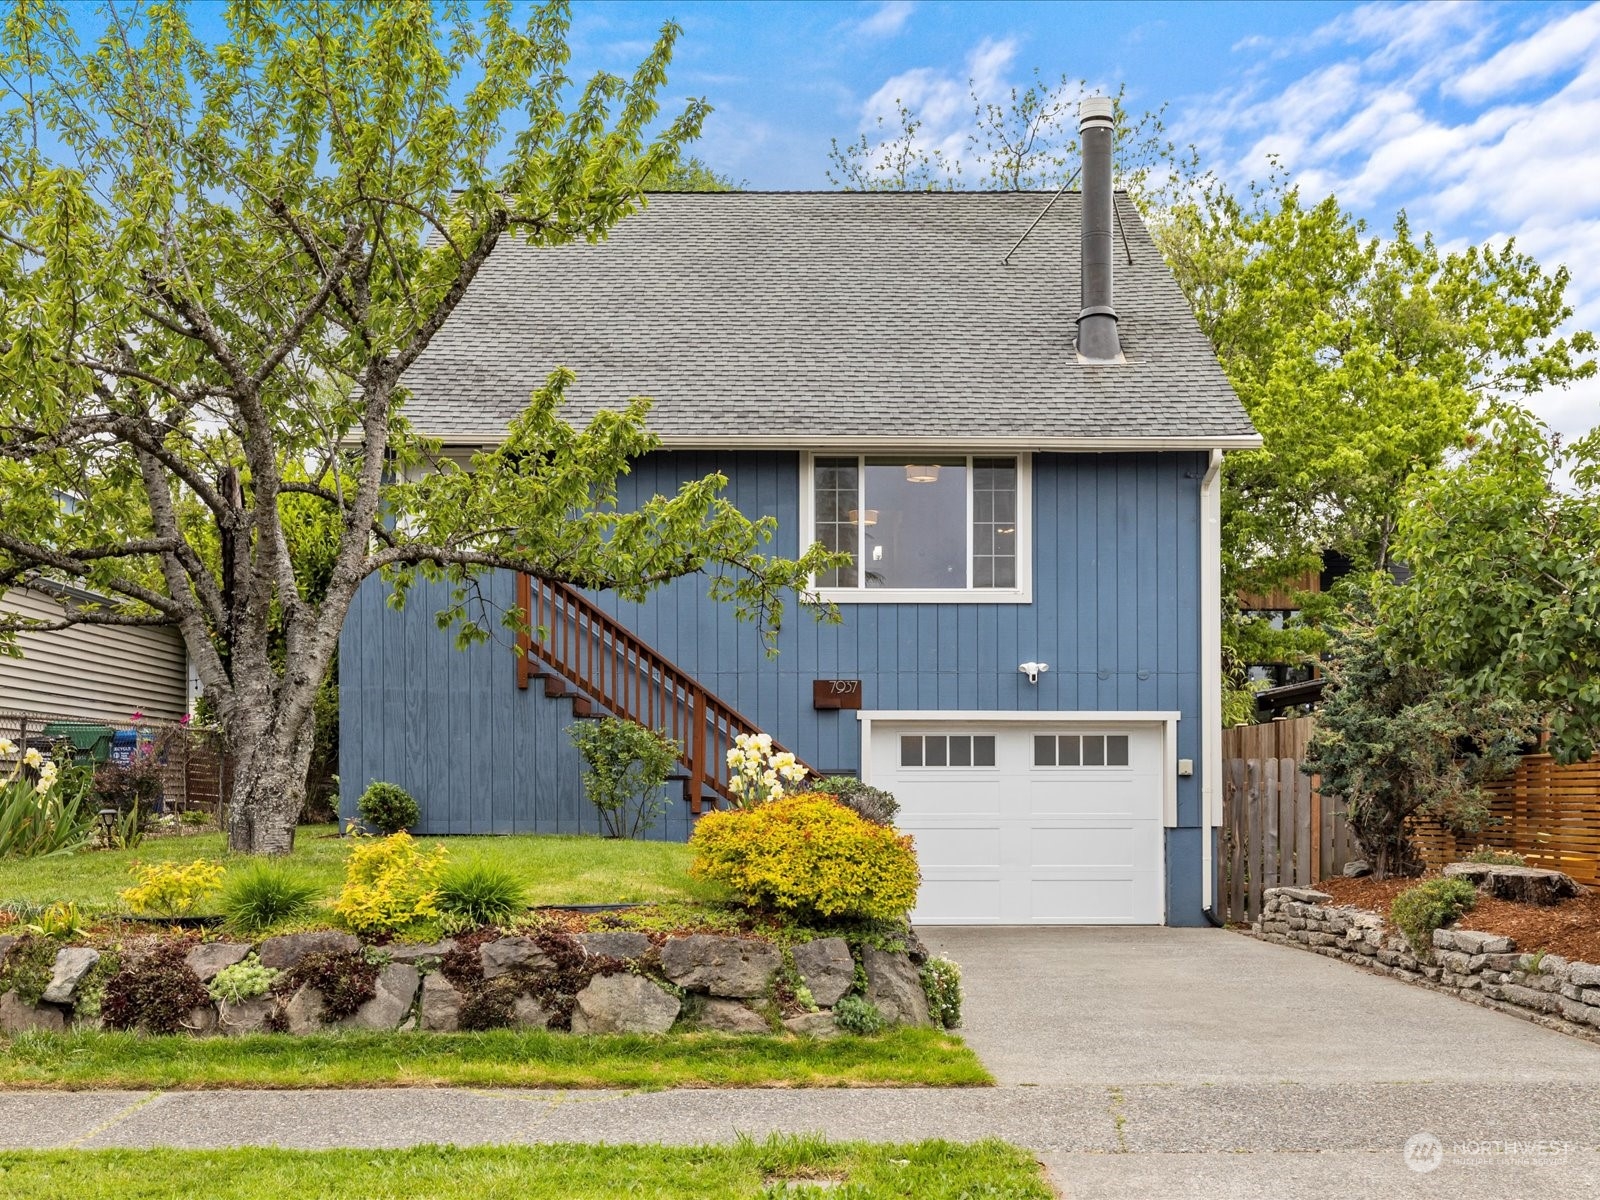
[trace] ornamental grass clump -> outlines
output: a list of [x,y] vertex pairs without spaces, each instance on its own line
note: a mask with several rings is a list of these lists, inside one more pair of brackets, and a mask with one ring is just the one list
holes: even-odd
[[378,840],[351,833],[351,846],[346,865],[346,881],[333,910],[353,932],[370,936],[394,935],[414,925],[438,917],[438,880],[448,853],[441,843],[430,854],[422,851],[408,833],[399,832]]
[[259,861],[251,864],[228,879],[220,897],[219,908],[229,929],[241,934],[256,934],[277,925],[305,917],[313,911],[320,892],[318,887],[284,862]]
[[813,920],[902,919],[915,903],[920,876],[911,838],[868,821],[829,796],[805,792],[750,808],[709,813],[699,820],[690,844],[697,854],[690,871],[698,877],[722,883],[747,904]]
[[504,924],[527,909],[527,895],[524,886],[512,872],[497,864],[483,862],[454,863],[444,870],[439,880],[436,906],[446,920],[460,928]]

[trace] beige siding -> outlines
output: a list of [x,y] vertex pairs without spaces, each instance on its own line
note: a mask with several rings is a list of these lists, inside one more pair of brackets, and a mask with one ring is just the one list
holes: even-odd
[[[155,719],[175,720],[186,712],[186,656],[179,632],[168,628],[78,626],[64,631],[18,636],[23,658],[0,657],[0,711],[18,711],[125,723],[136,709]],[[0,609],[40,618],[59,617],[60,609],[53,597],[35,590],[17,589],[0,596]]]

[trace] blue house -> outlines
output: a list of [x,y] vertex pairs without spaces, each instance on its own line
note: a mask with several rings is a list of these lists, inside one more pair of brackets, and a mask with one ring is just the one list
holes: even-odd
[[581,715],[615,711],[668,731],[686,744],[682,794],[656,835],[681,839],[722,790],[721,755],[737,731],[763,729],[821,773],[854,773],[896,794],[925,875],[915,919],[927,923],[1202,923],[1214,891],[1214,833],[1220,819],[1219,470],[1223,452],[1261,444],[1131,202],[1111,189],[1109,111],[1086,107],[1083,193],[659,193],[601,244],[538,249],[505,242],[492,255],[438,339],[406,376],[411,422],[462,456],[494,442],[556,364],[575,370],[572,420],[647,394],[662,444],[624,479],[624,504],[720,471],[744,514],[777,518],[776,552],[792,556],[817,539],[854,561],[815,583],[844,615],[836,626],[791,613],[776,657],[693,577],[663,588],[639,605],[500,575],[487,584],[492,604],[529,603],[548,636],[518,654],[504,642],[457,652],[434,625],[432,596],[419,590],[400,614],[385,607],[383,585],[369,580],[343,632],[341,762],[346,808],[372,779],[398,781],[420,800],[426,834],[595,830],[565,728]]

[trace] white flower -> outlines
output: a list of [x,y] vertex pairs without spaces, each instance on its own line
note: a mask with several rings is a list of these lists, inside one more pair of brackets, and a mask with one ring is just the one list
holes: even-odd
[[744,759],[744,754],[738,747],[730,749],[727,753],[727,764],[731,768],[741,765]]
[[41,795],[50,791],[57,781],[58,770],[54,762],[46,762],[40,772],[39,779],[34,790]]
[[23,755],[23,762],[28,768],[38,769],[44,764],[43,754],[36,748],[29,747]]
[[8,739],[0,738],[0,757],[10,757],[17,753],[18,747]]

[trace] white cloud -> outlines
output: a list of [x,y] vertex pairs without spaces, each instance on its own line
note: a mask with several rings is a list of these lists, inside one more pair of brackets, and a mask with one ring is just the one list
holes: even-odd
[[[1573,12],[1546,13],[1513,29],[1501,28],[1502,17],[1525,10],[1482,5],[1369,4],[1345,14],[1304,39],[1239,47],[1257,60],[1242,84],[1201,102],[1185,114],[1178,140],[1195,140],[1216,170],[1237,184],[1265,175],[1269,157],[1278,157],[1308,194],[1331,193],[1382,229],[1400,208],[1445,243],[1454,246],[1511,235],[1550,269],[1564,263],[1573,273],[1568,295],[1576,311],[1568,329],[1600,327],[1600,157],[1593,131],[1600,127],[1600,2]],[[1559,431],[1576,434],[1600,423],[1600,380],[1537,397],[1535,406]]]
[[884,0],[875,11],[854,26],[856,32],[864,36],[875,37],[889,37],[899,33],[905,26],[915,7],[913,0]]
[[1009,90],[1008,73],[1018,50],[1015,40],[985,38],[969,53],[964,74],[958,75],[928,67],[915,68],[889,78],[862,106],[860,130],[872,137],[881,118],[888,129],[898,128],[897,106],[904,104],[923,122],[918,135],[925,149],[938,151],[948,160],[962,157],[971,125],[974,97],[980,102],[997,101]]

